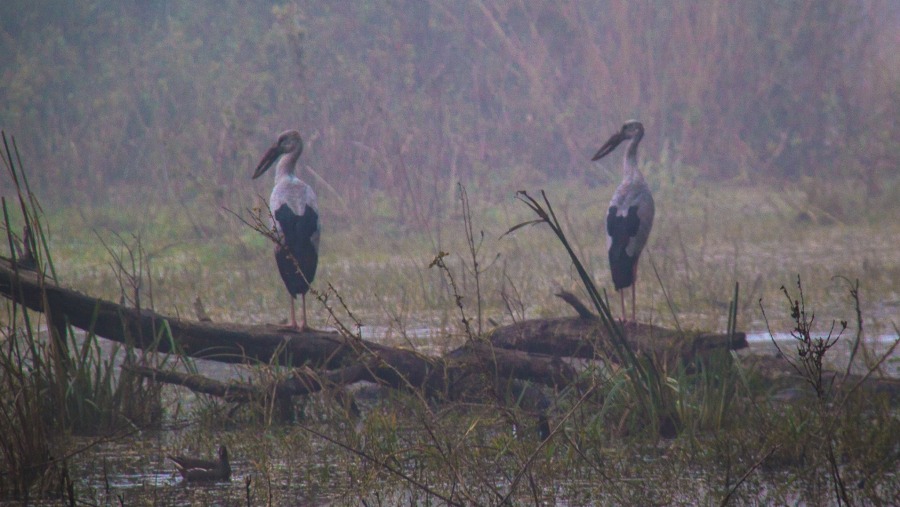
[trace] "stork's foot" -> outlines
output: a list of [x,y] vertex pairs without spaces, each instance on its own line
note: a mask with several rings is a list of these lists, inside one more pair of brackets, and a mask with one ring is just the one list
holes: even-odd
[[283,324],[278,326],[278,330],[282,332],[286,332],[297,333],[302,332],[302,331],[299,326],[293,325],[287,325]]
[[299,333],[314,332],[319,331],[307,325],[292,324],[294,325],[283,325],[279,326],[279,330],[286,332]]

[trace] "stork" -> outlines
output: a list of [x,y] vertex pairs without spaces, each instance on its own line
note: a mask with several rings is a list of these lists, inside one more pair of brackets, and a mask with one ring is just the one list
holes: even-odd
[[[296,163],[303,149],[302,137],[295,129],[281,133],[277,140],[264,154],[251,178],[256,179],[268,170],[277,161],[274,186],[269,201],[269,207],[272,217],[272,226],[278,237],[275,249],[275,258],[280,275],[291,298],[291,329],[308,330],[305,297],[317,270],[320,230],[317,198],[311,187],[295,175]],[[299,327],[296,319],[295,302],[298,293],[302,300],[302,313]]]
[[631,140],[623,160],[623,179],[615,191],[609,205],[606,223],[608,255],[614,287],[620,295],[623,321],[626,321],[625,300],[624,290],[630,286],[632,290],[632,322],[635,322],[635,288],[639,256],[647,242],[652,226],[655,210],[652,194],[639,169],[637,159],[637,149],[644,133],[643,125],[638,121],[629,119],[596,153],[591,160],[596,161],[610,153],[623,141]]

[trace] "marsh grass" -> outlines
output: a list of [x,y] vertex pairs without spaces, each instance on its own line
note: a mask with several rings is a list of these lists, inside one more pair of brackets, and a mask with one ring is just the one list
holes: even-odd
[[[790,189],[776,193],[763,187],[705,185],[676,176],[673,183],[663,174],[647,173],[661,211],[638,276],[639,320],[674,327],[667,302],[648,262],[653,258],[683,327],[722,330],[727,324],[727,308],[735,280],[742,283],[740,310],[744,329],[759,331],[766,329],[756,303],[760,296],[771,300],[800,273],[821,316],[840,316],[846,306],[846,291],[831,277],[838,275],[860,280],[866,304],[863,309],[870,333],[890,333],[897,302],[894,280],[900,277],[900,269],[890,238],[900,234],[900,225],[887,218],[897,206],[886,201],[883,214],[857,217],[855,223],[827,225],[797,222],[793,211],[777,202],[806,199]],[[146,276],[153,277],[156,309],[164,313],[184,314],[199,294],[214,320],[281,321],[287,313],[287,302],[266,241],[229,216],[214,214],[215,233],[201,238],[182,220],[168,221],[172,213],[161,211],[166,205],[147,203],[126,216],[126,207],[119,207],[120,222],[115,228],[101,225],[109,210],[87,204],[81,213],[51,212],[48,219],[49,239],[61,269],[67,273],[67,282],[86,292],[111,299],[119,298],[106,252],[95,238],[139,232],[153,266]],[[446,262],[461,273],[469,263],[464,235],[449,233],[461,230],[462,215],[455,210],[440,218],[445,232],[419,231],[397,222],[377,224],[365,214],[349,219],[332,216],[329,202],[323,201],[323,237],[318,282],[337,286],[364,325],[449,328],[448,294],[439,274],[426,268],[438,250],[451,253]],[[546,247],[550,231],[500,237],[512,225],[528,218],[511,194],[504,201],[485,201],[478,189],[469,189],[472,212],[484,234],[485,266],[499,254],[500,258],[481,275],[484,316],[501,324],[514,318],[556,315],[570,311],[552,295],[562,289],[578,293],[581,285],[567,260]],[[601,286],[609,286],[601,217],[613,186],[595,188],[564,182],[547,187],[563,225],[573,232],[571,243],[588,271]],[[517,293],[520,306],[512,314],[503,296]],[[186,203],[183,213],[206,214],[200,203]],[[467,273],[459,278],[468,299],[474,281]],[[323,327],[327,320],[313,310],[313,324]],[[790,326],[789,320],[776,317],[774,328]],[[783,248],[786,239],[803,248]]]
[[[126,504],[220,501],[272,505],[332,500],[337,503],[378,505],[415,504],[637,504],[896,503],[900,446],[896,402],[849,385],[823,403],[812,387],[787,380],[772,386],[755,374],[752,361],[731,354],[668,372],[638,357],[639,368],[655,368],[655,399],[632,370],[585,365],[581,387],[547,391],[550,439],[537,438],[535,412],[514,402],[485,376],[477,397],[452,401],[430,399],[418,390],[388,391],[367,384],[348,392],[326,391],[296,402],[294,423],[279,421],[271,399],[240,407],[199,396],[199,403],[186,403],[184,393],[163,388],[162,431],[122,439],[143,456],[71,456],[74,438],[57,427],[3,421],[18,431],[2,433],[26,448],[28,457],[4,449],[4,470],[16,470],[24,480],[16,487],[9,472],[3,478],[6,495],[65,490],[67,469],[75,496],[122,497]],[[890,239],[900,228],[885,217],[854,218],[854,225],[795,222],[794,193],[741,187],[710,191],[684,173],[647,172],[662,211],[649,247],[658,276],[644,263],[638,296],[640,320],[686,328],[762,330],[766,321],[754,304],[784,299],[778,288],[802,276],[806,301],[815,301],[817,315],[856,314],[859,343],[854,369],[876,375],[880,357],[869,352],[861,322],[870,335],[886,331],[897,301],[892,277],[900,271]],[[531,317],[567,315],[572,311],[551,295],[561,288],[589,296],[572,264],[547,228],[530,228],[503,236],[510,226],[533,218],[519,203],[487,201],[478,191],[468,190],[465,204],[441,218],[441,232],[419,231],[397,222],[336,219],[330,223],[327,206],[317,290],[340,294],[326,299],[337,311],[311,305],[312,325],[357,331],[356,324],[379,329],[379,340],[428,352],[445,351],[479,335],[478,328]],[[149,305],[159,311],[188,317],[198,295],[214,321],[280,322],[287,313],[287,299],[273,264],[269,242],[224,213],[213,227],[195,227],[203,211],[187,203],[175,209],[196,215],[191,221],[149,200],[137,211],[86,206],[79,212],[42,214],[44,252],[52,249],[62,282],[105,298]],[[558,219],[602,302],[607,279],[601,220],[611,187],[589,188],[561,183],[548,187]],[[111,368],[101,343],[89,335],[76,341],[68,331],[64,350],[83,365],[82,408],[134,397]],[[16,327],[18,335],[4,334],[6,386],[22,385],[18,414],[29,421],[47,416],[44,380],[27,368],[31,345],[42,359],[41,340],[18,339],[27,329]],[[233,483],[199,488],[179,488],[162,456],[173,451],[210,455],[224,442],[235,457]],[[285,374],[291,365],[255,365],[246,376],[260,384]],[[767,315],[773,331],[794,329],[790,308]],[[657,424],[663,412],[679,421],[672,439],[660,439]],[[130,466],[137,470],[127,477],[148,477],[124,487],[114,478]],[[859,282],[850,298],[845,280],[832,280],[834,271]],[[23,218],[9,217],[6,232],[22,230]],[[441,269],[427,268],[437,252],[445,252]],[[846,337],[824,353],[824,363],[843,346]],[[129,427],[139,427],[140,416],[128,415]],[[421,328],[429,329],[430,340],[416,338]],[[106,414],[97,424],[122,421]]]
[[[138,356],[132,346],[103,348],[97,336],[89,330],[84,334],[76,333],[61,315],[32,313],[16,303],[6,301],[4,323],[0,331],[0,364],[4,376],[0,395],[2,426],[0,443],[3,459],[3,472],[0,476],[0,489],[4,494],[27,501],[33,495],[40,497],[48,493],[76,501],[67,463],[75,453],[70,449],[70,435],[102,435],[107,438],[138,427],[147,427],[160,421],[159,386],[151,385],[135,376],[118,372],[118,362],[132,363],[145,357],[143,350]],[[42,208],[31,191],[13,140],[10,146],[4,132],[2,159],[16,190],[18,215],[24,231],[21,237],[16,234],[7,200],[2,199],[3,225],[11,255],[10,260],[15,269],[37,272],[40,280],[55,279],[55,270],[50,253]]]
[[[336,448],[347,457],[341,466],[354,486],[343,492],[351,498],[365,498],[368,504],[392,504],[398,501],[423,502],[436,498],[448,504],[568,501],[638,503],[689,502],[699,497],[719,497],[722,504],[737,500],[788,501],[798,495],[795,488],[772,489],[755,477],[762,466],[779,462],[776,454],[788,446],[808,451],[820,444],[807,429],[817,421],[833,420],[834,414],[808,413],[791,414],[799,419],[780,420],[750,397],[751,385],[728,355],[695,366],[695,372],[653,370],[660,383],[656,403],[665,392],[678,414],[681,439],[660,448],[639,429],[642,411],[657,412],[659,408],[642,406],[640,393],[648,388],[625,370],[610,372],[587,370],[593,379],[585,393],[568,390],[556,394],[560,417],[547,439],[537,442],[514,431],[512,422],[528,415],[510,413],[506,406],[481,403],[437,408],[415,391],[393,393],[366,412],[358,423],[346,412],[334,412],[325,399],[323,407],[328,416],[314,428],[309,420],[300,424],[302,430]],[[444,260],[450,255],[442,252],[432,262],[446,278],[454,312],[469,339],[478,338],[451,269]],[[812,466],[811,472],[795,479],[805,485],[799,497],[820,501],[830,498],[818,473],[830,468],[833,484],[842,484],[832,459],[804,463]],[[622,447],[647,454],[644,459],[652,465],[637,473],[631,456],[596,450]],[[679,490],[690,474],[709,473],[700,489]],[[736,324],[738,295],[737,287],[727,317],[731,332]],[[668,484],[648,494],[645,482],[648,478]],[[770,434],[773,426],[787,428],[788,435]],[[688,476],[683,476],[682,460],[692,461]],[[887,491],[875,487],[870,493],[875,498]],[[601,312],[604,304],[594,288],[594,292]],[[352,424],[356,430],[352,435],[343,430]],[[836,498],[848,502],[846,491]],[[629,487],[629,473],[636,481]],[[579,476],[586,469],[593,474]]]
[[[858,282],[848,290],[855,303],[857,336],[852,345],[852,351],[843,374],[828,372],[825,367],[825,360],[848,328],[848,321],[831,322],[826,333],[815,332],[815,313],[807,309],[802,282],[799,275],[796,282],[796,295],[792,296],[786,287],[782,287],[794,326],[790,333],[796,353],[788,353],[773,340],[774,344],[790,366],[812,391],[805,402],[812,417],[804,418],[799,425],[792,419],[787,426],[794,433],[792,441],[803,443],[801,456],[817,464],[826,463],[835,502],[840,505],[852,505],[848,490],[848,485],[843,463],[845,459],[839,458],[838,446],[842,440],[837,434],[851,429],[842,424],[855,418],[844,412],[849,401],[861,386],[862,380],[851,380],[850,374],[860,342],[863,326],[858,296]],[[878,369],[880,362],[888,358],[900,343],[899,339],[881,357],[879,361],[866,367],[865,379]],[[866,479],[860,479],[860,487],[864,486]],[[878,421],[892,426],[889,421]]]

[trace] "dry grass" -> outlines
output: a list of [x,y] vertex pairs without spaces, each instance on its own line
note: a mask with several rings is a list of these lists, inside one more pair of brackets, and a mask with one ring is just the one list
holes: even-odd
[[[847,499],[889,502],[897,495],[898,416],[888,399],[852,395],[837,409],[825,410],[813,391],[786,405],[771,396],[772,388],[722,362],[706,365],[699,376],[667,371],[664,385],[683,425],[676,439],[661,442],[636,428],[636,402],[624,372],[588,371],[591,390],[552,392],[554,437],[542,445],[534,436],[534,416],[507,403],[435,404],[416,393],[388,393],[363,387],[355,395],[364,415],[356,417],[328,392],[298,403],[298,424],[274,427],[253,407],[232,407],[166,390],[166,431],[118,443],[137,450],[124,454],[106,447],[78,455],[71,468],[79,498],[123,498],[128,505],[227,498],[230,503],[278,504],[326,500],[374,505],[426,503],[442,496],[460,503],[497,504],[508,496],[515,503],[623,504],[748,503],[832,502],[836,498],[831,473],[836,456]],[[653,176],[660,217],[641,268],[640,318],[668,325],[673,321],[652,268],[654,263],[684,327],[724,330],[734,280],[742,283],[739,329],[764,330],[758,299],[762,299],[774,330],[789,331],[794,325],[779,288],[803,277],[805,298],[823,323],[833,318],[854,321],[854,308],[840,275],[860,280],[861,310],[870,335],[886,330],[897,298],[890,275],[900,270],[886,238],[899,231],[889,219],[872,215],[847,224],[798,222],[794,194],[743,187],[679,191],[682,182],[668,182]],[[471,197],[473,232],[484,230],[477,294],[461,210],[442,219],[438,231],[415,232],[398,223],[330,220],[326,207],[323,255],[316,285],[333,284],[365,325],[379,326],[386,340],[431,352],[455,345],[464,338],[454,298],[441,271],[427,267],[437,251],[450,251],[446,260],[471,318],[480,294],[485,318],[499,322],[571,311],[550,295],[560,289],[581,290],[565,253],[544,227],[530,228],[500,238],[510,226],[532,217],[514,200],[490,203]],[[286,316],[287,302],[267,243],[226,218],[198,229],[160,204],[149,203],[138,212],[91,208],[48,214],[49,243],[63,282],[114,300],[133,297],[133,287],[122,287],[121,259],[131,258],[139,238],[143,251],[143,303],[165,313],[193,316],[193,301],[199,294],[213,320],[278,321]],[[574,247],[601,286],[608,286],[600,221],[611,189],[557,185],[547,191]],[[235,457],[233,482],[201,488],[180,488],[161,456],[173,450],[210,454],[223,442]],[[314,303],[312,313],[314,326],[331,325]],[[417,339],[414,330],[425,327],[435,332],[431,340]],[[832,453],[821,453],[823,435],[831,435]],[[270,375],[264,367],[248,375]],[[859,243],[868,245],[861,261]]]
[[[743,289],[739,327],[745,330],[764,331],[758,303],[780,300],[779,288],[802,275],[821,318],[848,319],[845,283],[837,276],[860,281],[864,316],[871,333],[889,333],[900,300],[893,282],[900,274],[900,260],[890,239],[900,234],[900,227],[886,213],[848,217],[848,223],[812,223],[797,215],[806,207],[794,192],[742,186],[682,188],[681,181],[669,184],[656,181],[658,219],[640,267],[638,292],[640,319],[670,326],[674,324],[653,266],[671,296],[680,322],[690,328],[724,329],[732,284],[739,280]],[[191,315],[194,298],[200,296],[214,320],[278,321],[286,315],[287,302],[266,241],[225,213],[201,224],[206,232],[200,236],[180,214],[193,214],[196,221],[208,216],[199,209],[186,209],[174,214],[162,203],[122,209],[89,208],[49,215],[50,240],[67,284],[116,301],[121,297],[109,258],[98,238],[120,249],[115,234],[139,234],[147,255],[147,269],[153,281],[153,305],[164,313]],[[457,210],[440,219],[438,230],[417,231],[401,223],[380,224],[364,214],[350,220],[332,216],[325,202],[322,253],[317,285],[333,284],[367,325],[401,328],[446,327],[452,320],[446,284],[428,264],[438,251],[449,251],[448,264],[457,271],[463,295],[474,305],[475,283],[470,271],[461,213]],[[580,285],[562,251],[552,246],[551,232],[539,229],[500,238],[505,230],[528,217],[512,196],[500,202],[480,202],[477,193],[472,199],[475,232],[483,231],[481,283],[485,317],[501,323],[523,316],[543,316],[568,312],[552,295],[557,289],[578,290]],[[573,185],[555,185],[547,190],[579,256],[600,287],[609,287],[602,219],[612,187],[584,188]],[[315,325],[328,325],[321,310],[312,307]]]

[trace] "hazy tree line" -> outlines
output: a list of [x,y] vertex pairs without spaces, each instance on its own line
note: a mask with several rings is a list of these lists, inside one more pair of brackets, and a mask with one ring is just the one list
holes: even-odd
[[682,162],[701,176],[746,181],[780,181],[806,176],[838,177],[877,195],[884,175],[893,174],[900,160],[896,122],[900,115],[900,6],[891,0],[701,1],[694,2],[630,1],[567,2],[392,0],[361,2],[277,2],[137,0],[7,0],[0,4],[0,126],[16,139],[44,197],[65,199],[75,194],[100,195],[127,188],[186,200],[203,194],[226,200],[244,187],[260,153],[281,129],[298,127],[308,143],[303,161],[337,191],[328,198],[337,209],[350,209],[349,202],[376,209],[382,202],[414,222],[426,222],[451,195],[458,179],[487,192],[511,193],[510,181],[522,186],[566,176],[589,184],[606,177],[587,161],[602,140],[626,118],[641,118],[647,126],[646,159]]

